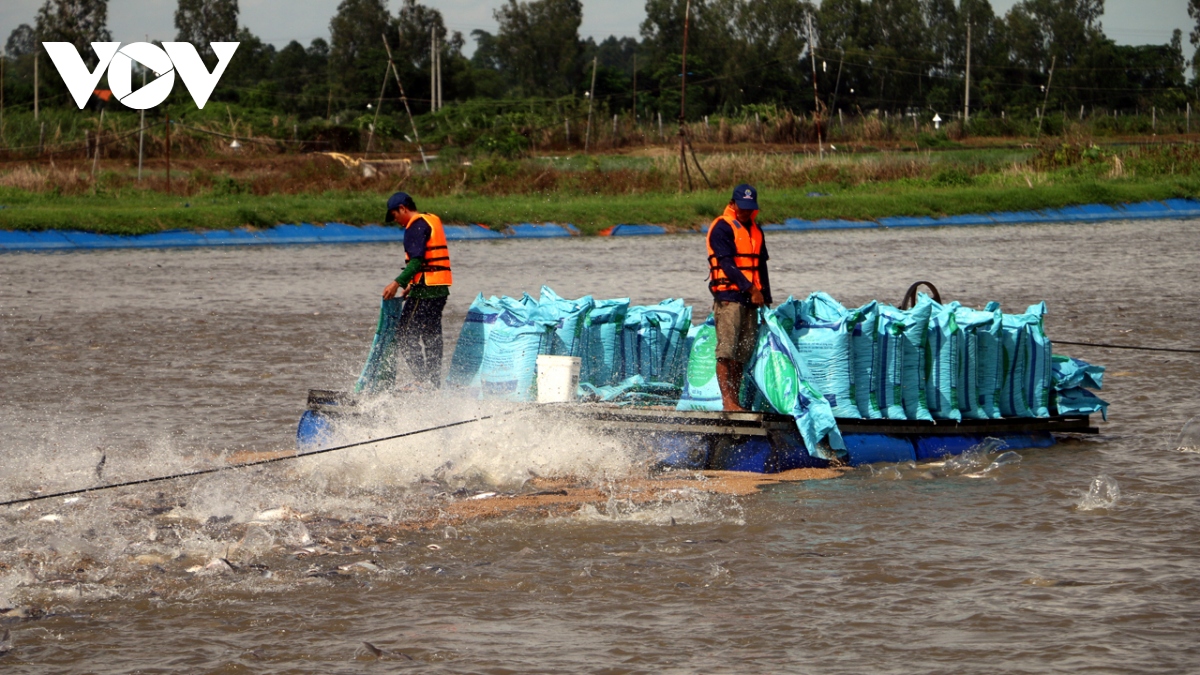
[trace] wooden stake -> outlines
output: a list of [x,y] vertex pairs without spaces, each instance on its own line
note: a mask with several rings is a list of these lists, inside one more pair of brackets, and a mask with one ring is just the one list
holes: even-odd
[[381,84],[381,88],[376,107],[373,121],[370,128],[366,150],[366,154],[370,152],[382,104],[382,99],[385,92],[388,76],[392,67],[391,60],[385,68],[385,72]]
[[963,123],[963,127],[964,133],[969,117],[970,89],[970,65],[971,43],[971,26],[968,14],[967,27],[965,85]]
[[591,87],[589,93],[589,102],[587,128],[585,139],[585,154],[589,153],[590,143],[590,134],[592,127],[593,110],[597,65],[597,60],[595,56],[593,59],[593,71],[591,83]]
[[101,138],[103,127],[104,109],[102,109],[99,120],[98,127],[98,131],[96,137],[96,142],[93,154],[93,163],[91,173],[91,178],[94,184],[96,174],[101,144]]
[[1051,58],[1052,59],[1042,108],[1039,110],[1038,125],[1036,139],[1040,141],[1040,137],[1042,126],[1042,121],[1045,116],[1045,108],[1047,104],[1056,60],[1056,56]]
[[820,118],[820,104],[817,79],[815,68],[815,44],[813,40],[813,31],[812,27],[811,14],[807,14],[806,18],[808,30],[809,49],[812,72],[814,96],[814,124],[817,134],[819,154],[820,158],[823,159],[823,145],[821,133]]
[[381,35],[388,55],[389,66],[398,86],[401,96],[401,100],[404,105],[413,132],[414,140],[418,146],[418,149],[421,156],[424,168],[428,171],[428,166],[427,159],[419,139],[419,135],[404,89],[393,60],[389,45],[387,43],[385,35]]
[[[143,108],[140,112],[139,135],[139,150],[138,167],[137,182],[140,184],[142,180],[144,149],[145,115],[145,111]],[[146,76],[146,69],[143,67],[143,87],[145,86]]]
[[171,158],[170,151],[171,147],[170,136],[170,118],[168,113],[166,117],[165,137],[166,141],[166,179],[167,195],[171,196]]
[[682,52],[681,79],[681,107],[679,117],[680,159],[679,192],[682,193],[684,189],[684,183],[686,175],[689,192],[691,189],[690,172],[688,172],[685,152],[686,132],[685,126],[686,122],[686,61],[690,8],[690,0],[686,0]]

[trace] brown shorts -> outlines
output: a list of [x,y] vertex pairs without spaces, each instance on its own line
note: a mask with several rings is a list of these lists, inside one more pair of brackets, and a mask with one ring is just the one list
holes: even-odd
[[717,338],[716,359],[731,359],[739,363],[747,363],[751,357],[757,340],[758,324],[758,308],[734,302],[715,301],[713,307]]

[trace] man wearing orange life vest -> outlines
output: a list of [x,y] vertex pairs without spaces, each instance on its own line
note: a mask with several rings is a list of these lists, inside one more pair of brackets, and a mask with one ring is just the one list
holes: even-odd
[[399,292],[406,300],[398,320],[397,338],[406,362],[418,383],[440,386],[443,351],[442,316],[452,282],[450,263],[445,233],[441,220],[436,215],[418,212],[413,198],[404,192],[397,192],[389,198],[385,221],[398,223],[405,228],[404,242],[406,265],[402,273],[385,287],[382,298],[390,300]]
[[762,230],[755,220],[758,212],[757,193],[753,186],[743,184],[735,188],[730,202],[721,216],[714,220],[708,231],[707,242],[709,268],[709,288],[714,298],[713,312],[717,331],[716,372],[724,409],[728,411],[744,411],[738,400],[744,367],[751,356],[757,340],[759,308],[772,303],[767,266],[768,254]]

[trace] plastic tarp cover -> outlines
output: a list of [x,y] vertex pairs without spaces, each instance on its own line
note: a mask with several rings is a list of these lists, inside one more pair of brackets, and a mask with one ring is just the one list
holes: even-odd
[[716,333],[714,317],[710,313],[704,323],[693,327],[689,331],[688,340],[691,344],[686,369],[686,374],[683,390],[675,409],[682,411],[691,410],[718,411],[724,409],[716,373]]
[[849,311],[828,294],[816,291],[803,301],[788,300],[776,310],[775,315],[784,329],[788,330],[798,354],[804,359],[811,383],[822,392],[837,418],[862,418],[852,395],[852,352]]
[[928,409],[934,418],[961,421],[959,389],[963,382],[965,369],[963,332],[958,325],[956,310],[959,304],[955,302],[948,305],[934,303],[928,324],[927,338],[929,354],[927,386]]
[[625,319],[630,307],[630,298],[597,301],[585,318],[582,335],[583,343],[581,382],[586,382],[598,387],[617,383],[622,379],[623,363],[623,334]]
[[1102,388],[1105,367],[1091,364],[1076,358],[1063,355],[1052,355],[1052,385],[1055,390],[1064,390],[1079,387],[1084,387],[1098,390]]
[[853,368],[851,382],[854,399],[862,418],[879,419],[883,417],[877,397],[873,392],[874,378],[873,380],[876,343],[876,331],[878,320],[878,301],[872,301],[853,311],[850,319]]
[[487,301],[480,293],[470,306],[459,335],[449,367],[446,380],[448,385],[477,388],[481,386],[480,371],[482,367],[485,347],[492,329],[503,310],[498,299],[494,297]]
[[1103,419],[1107,421],[1107,408],[1109,404],[1083,387],[1076,387],[1054,392],[1054,400],[1057,412],[1060,415],[1101,413]]
[[583,351],[583,342],[581,338],[586,317],[596,302],[590,295],[574,300],[563,299],[547,286],[542,286],[538,305],[543,317],[554,324],[553,340],[550,349],[551,355],[572,356],[581,356]]
[[480,372],[480,386],[485,397],[525,401],[532,400],[536,397],[537,355],[549,353],[554,326],[540,315],[536,301],[530,302],[527,295],[522,301],[504,297],[499,302],[503,309],[487,335]]
[[398,297],[390,300],[386,299],[382,300],[376,331],[366,362],[354,387],[355,393],[375,393],[389,389],[395,384],[397,353],[397,326],[404,302],[403,298]]
[[[811,384],[803,356],[799,353],[787,332],[780,324],[775,312],[769,311],[764,314],[751,367],[751,379],[777,412],[793,416],[809,455],[828,460],[835,459],[845,451],[845,445],[836,424],[832,408],[821,392]],[[823,440],[828,440],[828,446],[820,445]]]

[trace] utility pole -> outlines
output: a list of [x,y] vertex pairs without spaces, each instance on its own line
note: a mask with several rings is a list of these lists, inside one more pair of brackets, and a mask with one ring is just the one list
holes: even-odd
[[386,39],[386,36],[381,34],[385,47],[388,56],[389,66],[398,86],[401,96],[401,100],[404,105],[407,114],[412,128],[414,141],[418,145],[418,149],[421,156],[424,168],[428,171],[428,166],[427,159],[420,142],[419,136],[403,86],[394,63],[391,51]]
[[679,183],[679,192],[683,193],[685,176],[687,176],[688,187],[690,192],[690,176],[687,171],[685,147],[686,139],[685,132],[686,114],[686,78],[687,72],[686,61],[690,8],[690,0],[686,0],[682,52],[681,81],[681,106],[679,118],[680,156]]
[[39,73],[40,51],[40,41],[35,41],[34,81],[34,119],[36,122],[39,118]]
[[6,58],[0,55],[0,146],[5,145],[4,136],[4,79],[4,70]]
[[597,59],[594,55],[593,62],[593,70],[591,82],[591,87],[589,93],[589,100],[588,119],[585,140],[585,154],[589,153],[590,143],[590,134],[592,126],[594,99],[597,65]]
[[1045,116],[1045,111],[1051,86],[1054,69],[1056,62],[1056,56],[1052,58],[1052,62],[1050,67],[1048,79],[1046,87],[1043,105],[1039,113],[1037,132],[1037,138],[1039,141],[1042,127],[1042,121]]
[[813,38],[813,31],[811,18],[811,14],[807,14],[806,16],[810,57],[812,68],[812,72],[814,95],[814,124],[817,134],[819,154],[820,158],[823,159],[823,146],[820,123],[820,104],[817,79],[815,67],[815,44]]
[[966,38],[966,55],[965,84],[964,105],[963,122],[964,132],[969,119],[970,89],[971,39],[971,25],[968,14]]

